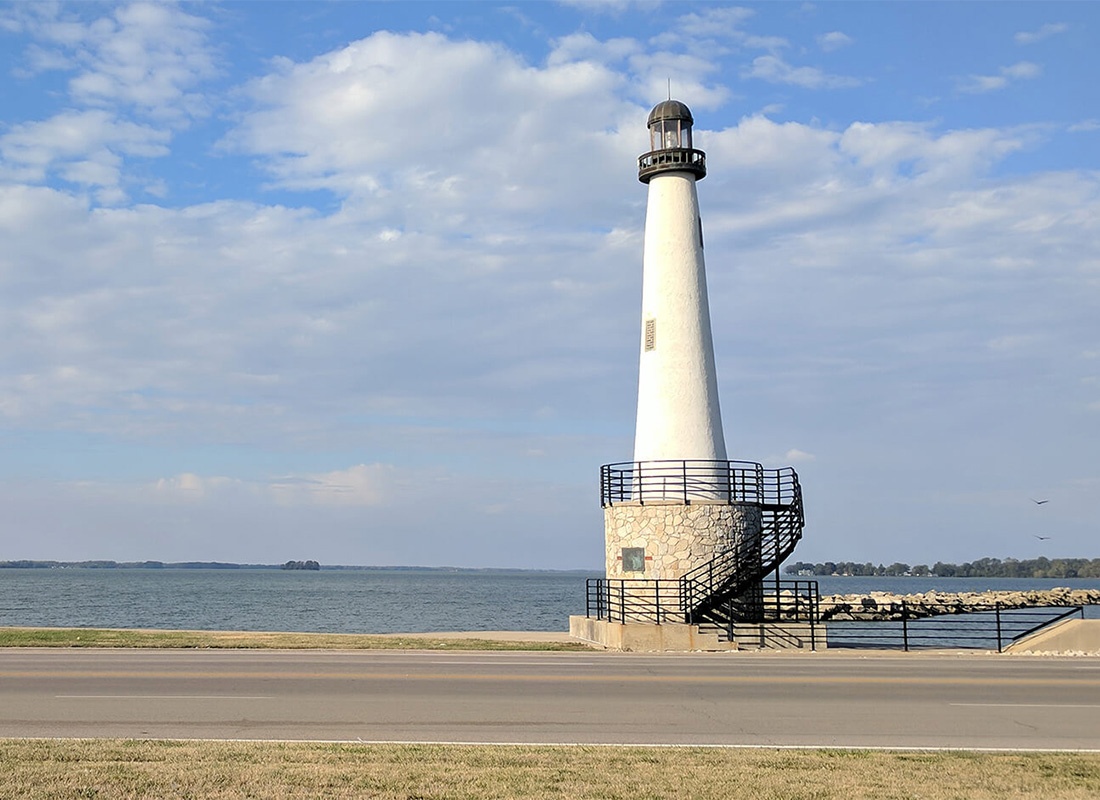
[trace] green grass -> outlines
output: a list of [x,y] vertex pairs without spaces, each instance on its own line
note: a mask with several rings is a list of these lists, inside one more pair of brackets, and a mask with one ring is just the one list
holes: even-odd
[[702,800],[908,800],[991,800],[1005,798],[1077,800],[1100,797],[1100,754],[1046,753],[1042,754],[833,750],[816,751],[753,749],[399,745],[109,740],[0,740],[0,798],[203,798],[207,800],[236,800],[240,798],[378,798],[382,800],[430,800],[488,798],[641,800],[667,798]]
[[330,649],[505,650],[544,651],[587,650],[587,646],[578,642],[542,642],[500,641],[471,638],[446,638],[267,632],[177,631],[65,628],[10,628],[0,628],[0,647],[69,647],[159,648],[210,649]]

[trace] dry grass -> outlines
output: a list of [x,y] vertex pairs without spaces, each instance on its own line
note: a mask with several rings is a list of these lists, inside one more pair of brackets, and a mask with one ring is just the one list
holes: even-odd
[[848,750],[804,751],[576,747],[392,745],[108,740],[0,740],[0,798],[356,798],[395,800],[473,798],[604,798],[608,799],[687,798],[702,800],[848,800],[852,798],[943,800],[1001,798],[1083,799],[1100,797],[1100,755],[1065,753],[1044,754],[893,752]]
[[107,647],[132,648],[241,649],[339,649],[524,650],[554,651],[569,650],[588,650],[588,646],[578,642],[535,642],[486,640],[474,638],[445,638],[268,632],[170,631],[107,629],[91,629],[15,628],[0,628],[0,647]]

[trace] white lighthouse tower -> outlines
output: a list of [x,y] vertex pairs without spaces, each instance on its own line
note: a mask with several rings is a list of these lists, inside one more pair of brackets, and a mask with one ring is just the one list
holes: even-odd
[[[650,150],[638,158],[639,180],[649,186],[643,260],[640,359],[634,461],[602,465],[600,478],[605,524],[606,577],[587,581],[587,615],[570,618],[570,631],[578,638],[622,649],[700,649],[704,626],[717,627],[713,645],[735,646],[735,624],[781,622],[789,641],[793,614],[779,601],[802,592],[801,588],[781,589],[778,568],[800,539],[804,522],[800,486],[793,468],[767,469],[757,462],[728,460],[720,411],[705,270],[703,232],[695,183],[706,175],[706,156],[693,146],[692,114],[684,103],[670,99],[653,107],[648,119]],[[775,582],[766,593],[762,579],[774,570]]]
[[726,455],[716,376],[704,260],[703,231],[695,182],[706,175],[705,153],[692,147],[692,114],[684,103],[670,99],[655,106],[649,116],[650,151],[639,160],[639,180],[649,185],[644,239],[641,348],[634,462],[681,460],[725,461]]

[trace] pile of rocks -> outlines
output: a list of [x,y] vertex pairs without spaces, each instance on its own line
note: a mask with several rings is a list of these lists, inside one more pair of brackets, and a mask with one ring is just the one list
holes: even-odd
[[912,619],[948,614],[958,614],[993,610],[998,607],[1002,609],[1100,605],[1100,590],[1059,587],[1048,590],[993,591],[955,593],[931,591],[924,593],[900,595],[882,592],[872,592],[867,594],[823,596],[820,601],[820,616],[821,620],[899,620],[905,617]]

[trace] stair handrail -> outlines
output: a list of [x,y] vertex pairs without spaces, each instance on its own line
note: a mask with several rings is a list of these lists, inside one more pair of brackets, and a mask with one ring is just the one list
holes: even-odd
[[691,570],[681,577],[680,595],[685,621],[691,623],[702,614],[743,593],[777,567],[790,555],[801,538],[804,525],[804,513],[798,476],[792,468],[767,471],[774,484],[769,494],[770,503],[761,503],[762,527],[759,539],[740,541],[712,559]]

